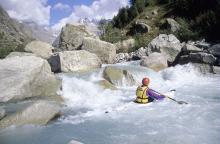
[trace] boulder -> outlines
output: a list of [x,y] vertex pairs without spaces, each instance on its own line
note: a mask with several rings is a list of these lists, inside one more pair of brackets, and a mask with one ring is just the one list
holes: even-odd
[[51,67],[51,71],[55,73],[57,73],[61,72],[61,65],[59,53],[56,53],[54,54],[48,59],[47,60]]
[[127,40],[121,41],[117,43],[115,43],[116,47],[116,52],[119,53],[123,53],[121,52],[125,53],[130,52],[135,45],[135,40],[133,39],[129,39]]
[[212,66],[208,64],[194,63],[191,64],[195,67],[196,70],[204,74],[210,73],[214,73],[214,71],[213,66]]
[[96,83],[102,87],[102,88],[107,89],[113,90],[117,90],[117,86],[116,88],[113,84],[106,80],[101,80]]
[[116,46],[113,44],[103,41],[97,39],[89,38],[84,38],[83,43],[82,49],[90,52],[95,54],[101,59],[102,63],[108,63],[106,64],[113,63],[114,63],[116,56]]
[[57,104],[53,102],[45,101],[41,100],[33,103],[21,111],[19,111],[11,115],[7,116],[3,119],[0,122],[0,128],[5,128],[12,125],[16,125],[16,126],[28,124],[44,125],[46,124],[54,118],[60,115],[60,106]]
[[132,86],[136,84],[136,82],[133,77],[132,74],[131,74],[126,70],[125,70],[115,67],[114,67],[109,66],[105,68],[103,72],[103,77],[112,84],[116,86]]
[[194,45],[189,44],[185,44],[182,49],[183,52],[185,53],[198,52],[202,52],[202,49],[199,48]]
[[165,57],[164,55],[160,53],[155,52],[153,53],[152,53],[148,56],[143,59],[142,60],[140,64],[142,66],[143,66],[147,67],[156,71],[159,71],[168,67],[166,55]]
[[27,52],[30,52],[42,58],[47,59],[52,55],[52,50],[55,48],[51,47],[53,46],[49,44],[44,42],[38,41],[33,41],[29,43],[28,43],[25,48],[26,53]]
[[204,41],[206,40],[204,39],[201,41],[197,41],[193,44],[196,46],[202,49],[208,49],[210,46],[210,44]]
[[22,52],[12,52],[5,58],[17,57],[30,56],[36,56],[36,55],[32,53]]
[[101,66],[101,60],[94,54],[84,50],[80,50],[76,51],[64,51],[59,53],[61,66],[61,71],[64,72],[81,72],[88,71],[93,69],[100,68]]
[[147,56],[147,51],[149,51],[145,48],[142,47],[140,48],[134,52],[130,53],[130,56],[132,60],[137,60],[142,59],[142,58]]
[[60,35],[59,44],[59,49],[64,50],[70,51],[72,50],[76,50],[81,48],[84,37],[90,37],[97,38],[95,34],[92,33],[86,29],[85,25],[76,25],[66,24],[66,26],[62,28]]
[[175,32],[180,29],[180,27],[179,23],[177,23],[174,19],[170,18],[167,18],[166,21],[165,26],[166,24],[166,28],[170,30],[171,32]]
[[0,107],[0,120],[5,117],[6,113],[4,109]]
[[118,53],[117,55],[116,53],[115,63],[119,63],[128,61],[130,57],[128,53]]
[[214,66],[213,68],[214,70],[215,75],[216,74],[220,74],[220,67],[216,66]]
[[56,93],[60,86],[60,80],[59,82],[53,74],[52,75],[51,69],[47,61],[39,57],[33,56],[24,56],[22,57],[13,57],[1,60],[0,61],[0,92],[1,90],[0,97],[0,102],[5,102],[17,100],[21,100],[26,98],[38,96],[53,96],[58,94]]
[[168,61],[168,64],[172,64],[181,51],[182,47],[182,45],[178,39],[172,34],[168,35],[164,34],[160,34],[160,35],[151,41],[148,46],[148,54],[154,52],[159,52],[163,54],[167,57]]
[[215,56],[220,57],[220,44],[215,44],[217,45],[214,45],[208,49],[211,54]]
[[206,53],[202,52],[197,52],[199,53],[190,53],[189,55],[185,55],[181,56],[178,63],[181,64],[185,64],[190,62],[193,63],[198,63],[211,64],[211,65],[215,64],[216,60],[216,58],[211,54]]

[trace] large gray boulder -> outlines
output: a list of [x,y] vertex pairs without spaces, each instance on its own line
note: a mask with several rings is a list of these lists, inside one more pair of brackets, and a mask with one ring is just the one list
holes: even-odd
[[37,101],[25,108],[24,110],[20,111],[17,112],[11,115],[7,116],[3,119],[0,122],[0,128],[5,128],[11,125],[16,125],[16,126],[28,124],[43,125],[47,124],[50,121],[54,118],[60,115],[60,107],[57,103],[53,102],[46,101],[44,100],[39,100],[41,101]]
[[115,63],[119,63],[128,61],[130,58],[129,54],[127,53],[118,53],[117,55],[116,53]]
[[198,52],[202,52],[202,49],[199,48],[194,45],[190,44],[185,44],[182,49],[183,52],[185,53]]
[[143,59],[142,60],[140,64],[142,66],[143,66],[147,67],[156,71],[159,71],[168,67],[166,55],[165,57],[164,55],[160,53],[155,52],[153,53],[152,53],[148,56]]
[[164,34],[160,34],[160,35],[151,41],[148,46],[148,54],[154,52],[159,52],[163,54],[167,57],[169,64],[172,64],[181,51],[182,47],[182,45],[178,39],[172,34],[168,35]]
[[47,60],[51,67],[51,71],[55,73],[57,73],[61,72],[61,65],[59,53],[55,53],[48,59]]
[[6,113],[4,109],[0,107],[0,120],[5,117]]
[[116,52],[119,53],[123,53],[121,52],[126,53],[127,53],[131,51],[134,46],[135,48],[135,40],[131,38],[131,39],[126,40],[115,43],[116,47]]
[[55,48],[51,47],[53,46],[49,44],[44,42],[38,41],[33,41],[29,43],[28,43],[25,48],[26,53],[27,52],[30,52],[42,58],[47,59],[52,55],[52,50]]
[[214,73],[214,71],[213,66],[212,66],[208,64],[194,63],[192,63],[192,64],[196,70],[204,74],[210,73]]
[[220,57],[220,44],[215,44],[217,45],[214,45],[208,49],[211,54],[215,56]]
[[185,55],[181,56],[178,63],[181,64],[185,64],[190,62],[193,63],[198,63],[209,64],[213,65],[214,63],[215,65],[216,59],[212,54],[205,53],[203,52],[199,52],[197,53],[190,53],[189,55]]
[[113,63],[115,62],[116,54],[116,46],[113,44],[103,41],[96,39],[91,38],[87,37],[89,38],[84,38],[83,43],[82,49],[90,52],[95,54],[101,59],[102,63],[108,63],[106,64]]
[[131,74],[126,70],[115,67],[114,67],[109,66],[105,68],[103,72],[103,77],[107,80],[112,84],[116,86],[132,86],[136,84],[136,82],[133,77],[132,74]]
[[59,39],[59,49],[64,50],[70,51],[71,50],[76,50],[81,48],[84,37],[90,37],[97,38],[95,34],[92,33],[86,29],[85,25],[76,25],[66,24],[66,26],[62,28]]
[[22,52],[12,52],[5,58],[17,57],[30,56],[36,56],[36,55],[32,53]]
[[77,72],[88,71],[93,69],[100,68],[101,66],[101,60],[94,54],[84,50],[80,50],[76,51],[64,51],[59,53],[61,65],[61,71],[64,72]]
[[142,47],[140,48],[134,52],[131,52],[130,54],[130,58],[133,60],[138,60],[143,58],[147,56],[148,54],[148,50],[146,48]]
[[166,24],[167,30],[168,28],[171,32],[175,32],[180,29],[180,27],[179,23],[177,23],[174,19],[170,18],[167,18],[166,20]]
[[14,57],[1,60],[0,61],[0,92],[1,90],[0,97],[0,102],[5,102],[17,100],[21,100],[26,98],[38,96],[52,96],[57,95],[56,93],[60,86],[60,80],[59,82],[53,74],[52,75],[51,69],[47,61],[39,57],[31,56],[24,56],[22,57]]

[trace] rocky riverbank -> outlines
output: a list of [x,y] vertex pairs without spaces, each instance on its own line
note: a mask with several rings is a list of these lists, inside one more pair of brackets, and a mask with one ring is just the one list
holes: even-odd
[[[147,47],[143,47],[134,52],[128,53],[116,53],[121,51],[128,52],[134,44],[134,40],[129,40],[119,43],[113,44],[100,40],[81,26],[72,26],[68,24],[62,31],[59,37],[59,44],[56,48],[49,44],[39,41],[31,41],[25,48],[25,52],[12,52],[4,59],[0,60],[0,91],[1,89],[0,100],[1,105],[0,112],[0,128],[4,128],[13,125],[36,124],[44,125],[54,118],[61,114],[62,96],[59,91],[62,91],[62,81],[53,73],[79,73],[101,68],[102,64],[111,64],[128,61],[137,60],[141,60],[140,64],[144,67],[147,67],[155,71],[159,71],[175,65],[191,63],[203,73],[211,72],[212,73],[219,73],[220,59],[219,48],[220,44],[212,45],[203,41],[193,42],[181,42],[173,35],[161,34],[150,42]],[[132,86],[137,84],[131,73],[122,68],[118,68],[109,66],[104,69],[103,74],[103,80],[96,83],[104,88],[115,90],[126,81],[127,86]],[[26,105],[22,106],[23,108],[11,112],[7,106],[11,103],[15,103],[19,104],[30,99],[32,101]],[[67,35],[71,35],[71,37],[67,37]]]

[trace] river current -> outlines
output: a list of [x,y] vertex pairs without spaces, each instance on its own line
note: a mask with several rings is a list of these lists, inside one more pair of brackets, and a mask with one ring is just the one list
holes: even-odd
[[[158,101],[145,105],[133,103],[135,96],[135,92],[137,85],[131,87],[127,86],[126,79],[117,84],[118,90],[114,90],[104,89],[97,84],[97,81],[102,80],[102,72],[105,66],[98,70],[92,72],[80,74],[76,73],[57,75],[63,79],[63,89],[61,93],[65,100],[62,110],[63,115],[59,119],[52,122],[46,126],[37,126],[29,125],[17,127],[13,126],[0,131],[0,144],[67,144],[70,140],[74,139],[86,144],[184,144],[193,144],[197,143],[202,144],[219,144],[220,140],[220,75],[208,74],[205,75],[200,73],[190,64],[179,66],[171,67],[159,72],[155,72],[147,68],[141,67],[138,62],[121,63],[112,66],[127,69],[134,77],[137,82],[141,82],[142,78],[148,76],[151,80],[150,87],[159,92],[167,94],[177,100],[182,100],[190,103],[186,105],[181,105],[169,99],[165,99],[162,101]],[[175,93],[169,90],[176,89]]]

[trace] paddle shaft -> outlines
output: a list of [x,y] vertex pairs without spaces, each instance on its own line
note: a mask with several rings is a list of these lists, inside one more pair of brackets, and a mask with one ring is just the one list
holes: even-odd
[[168,98],[178,103],[178,104],[182,104],[183,103],[188,104],[186,102],[178,101],[168,96],[162,94],[156,91],[151,89],[151,90],[155,92]]

